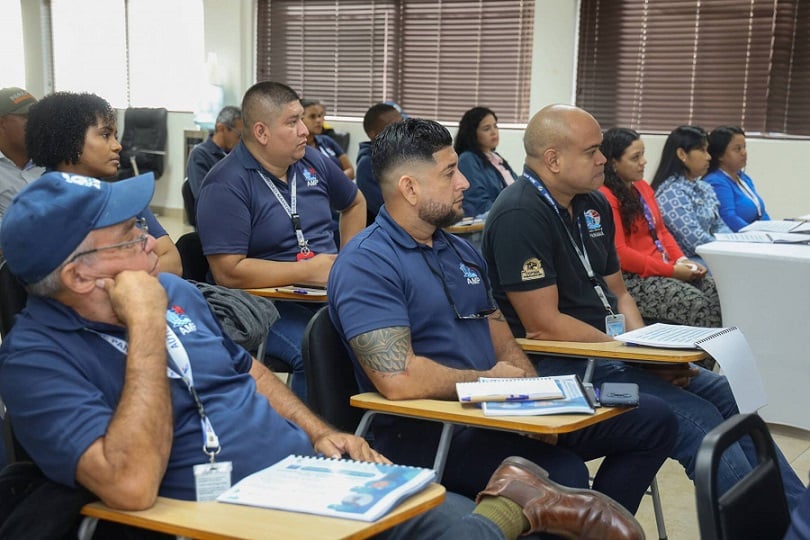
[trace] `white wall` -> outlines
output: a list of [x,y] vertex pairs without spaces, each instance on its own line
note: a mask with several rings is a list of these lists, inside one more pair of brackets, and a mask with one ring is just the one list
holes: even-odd
[[[533,113],[549,103],[572,103],[574,98],[574,78],[577,42],[577,20],[578,0],[536,0],[532,85],[530,102]],[[205,12],[205,51],[216,53],[227,103],[239,104],[242,94],[254,81],[255,34],[254,23],[255,2],[236,0],[203,0]],[[806,181],[805,162],[810,149],[810,140],[774,140],[748,138],[749,163],[747,171],[754,179],[772,217],[790,217],[810,212],[810,182]],[[159,182],[153,202],[154,206],[182,209],[181,185],[185,172],[183,141],[183,130],[194,128],[192,115],[188,113],[169,113],[168,168]],[[38,2],[23,2],[24,34],[27,56],[27,88],[38,97],[46,93],[44,72],[48,68],[41,63],[39,11]],[[502,129],[499,151],[517,169],[523,163],[522,129]],[[349,156],[354,161],[359,143],[367,139],[358,121],[332,121],[332,126],[351,133]],[[657,165],[665,136],[647,134],[644,138],[647,148],[647,178],[651,178]]]

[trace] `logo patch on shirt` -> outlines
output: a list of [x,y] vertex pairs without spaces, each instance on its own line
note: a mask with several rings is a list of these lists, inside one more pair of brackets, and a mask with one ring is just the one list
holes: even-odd
[[521,272],[521,281],[527,281],[544,278],[545,276],[545,272],[539,259],[533,257],[524,262]]
[[475,285],[480,284],[481,278],[469,267],[463,263],[459,263],[459,267],[467,281],[468,285]]
[[585,220],[588,232],[591,238],[595,238],[604,236],[604,234],[601,223],[601,216],[595,209],[589,209],[583,213]]
[[314,168],[310,167],[309,169],[304,168],[303,173],[304,177],[308,186],[314,186],[318,184],[318,179],[315,174],[316,172]]
[[174,305],[167,310],[166,318],[167,322],[171,325],[174,330],[179,331],[183,336],[197,330],[196,324],[186,315],[182,307]]

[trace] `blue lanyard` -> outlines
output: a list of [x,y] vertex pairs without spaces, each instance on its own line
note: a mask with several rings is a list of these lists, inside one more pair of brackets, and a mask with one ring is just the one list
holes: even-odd
[[582,230],[580,216],[576,215],[574,219],[579,233],[582,248],[579,247],[570,231],[566,222],[560,211],[559,206],[545,187],[540,180],[527,170],[524,170],[523,176],[535,187],[550,206],[554,209],[566,232],[570,242],[582,264],[591,283],[596,293],[606,310],[611,315],[615,315],[603,289],[597,280],[591,264],[589,260]]
[[301,253],[309,253],[308,241],[304,237],[299,213],[297,211],[297,173],[293,172],[292,178],[289,182],[291,197],[291,201],[289,205],[274,183],[269,179],[259,170],[258,173],[265,182],[288,216],[291,220],[295,233],[298,246]]
[[663,261],[669,263],[669,258],[668,254],[666,251],[656,232],[655,221],[650,208],[649,207],[641,193],[636,190],[639,196],[643,211],[643,214],[648,225],[649,230],[657,250],[662,254]]
[[[167,374],[168,378],[181,379],[185,383],[194,402],[200,417],[203,440],[203,450],[213,464],[216,455],[220,453],[221,447],[219,440],[210,421],[205,412],[204,407],[194,386],[193,375],[190,361],[184,346],[172,329],[166,324],[166,345],[168,354],[167,363]],[[124,355],[128,353],[128,344],[125,340],[100,332],[90,329],[85,329],[100,337]]]

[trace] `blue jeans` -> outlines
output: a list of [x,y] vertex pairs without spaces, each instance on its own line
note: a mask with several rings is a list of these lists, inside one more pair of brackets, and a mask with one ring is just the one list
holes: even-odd
[[805,491],[801,497],[798,505],[793,511],[791,515],[791,524],[783,540],[810,540],[810,489]]
[[[456,426],[448,454],[442,483],[450,490],[471,498],[486,487],[491,475],[505,458],[514,455],[529,459],[547,470],[551,479],[563,485],[576,488],[588,488],[588,474],[584,461],[606,456],[594,479],[593,488],[611,497],[634,514],[643,495],[674,444],[677,425],[675,417],[664,402],[652,396],[643,396],[639,407],[616,417],[568,434],[560,435],[556,445],[551,445],[511,432]],[[375,449],[396,463],[427,467],[432,467],[441,428],[440,423],[388,417],[375,419],[372,429]]]
[[[594,369],[593,382],[595,386],[605,381],[634,382],[639,385],[640,391],[657,396],[670,405],[678,420],[678,434],[673,452],[670,456],[681,463],[690,479],[694,480],[695,461],[698,449],[705,435],[724,420],[738,413],[736,402],[726,378],[699,367],[700,372],[684,390],[643,369],[618,361],[598,360]],[[718,468],[718,486],[721,494],[745,476],[757,462],[753,442],[747,436],[740,443],[733,445],[724,453]],[[568,373],[584,374],[586,360],[580,360],[533,356],[533,360],[540,376]],[[794,509],[805,488],[778,447],[777,452],[789,507]]]
[[292,377],[291,390],[306,404],[307,398],[307,391],[306,380],[301,351],[304,331],[309,321],[320,306],[319,304],[303,304],[295,302],[277,301],[275,305],[280,315],[279,319],[271,326],[267,341],[265,355],[277,358],[292,367]]
[[[407,521],[374,537],[379,540],[400,540],[423,539],[450,540],[507,540],[501,530],[490,520],[480,515],[471,513],[476,505],[472,500],[452,492],[447,491],[445,500],[440,506]],[[534,534],[520,537],[533,539],[542,538],[552,538],[552,535]]]

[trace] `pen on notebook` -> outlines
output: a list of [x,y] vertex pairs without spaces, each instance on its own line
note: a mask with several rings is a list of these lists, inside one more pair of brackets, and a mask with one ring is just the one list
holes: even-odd
[[309,294],[309,291],[302,289],[293,288],[285,287],[276,287],[275,290],[277,292],[283,292],[296,294],[307,295]]
[[526,394],[513,394],[506,397],[506,401],[522,401],[529,400],[530,396]]

